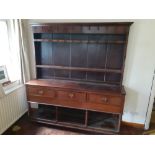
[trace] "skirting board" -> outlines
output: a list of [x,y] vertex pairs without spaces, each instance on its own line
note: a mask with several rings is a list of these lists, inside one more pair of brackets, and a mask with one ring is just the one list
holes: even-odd
[[130,122],[122,121],[122,125],[123,124],[127,126],[134,127],[135,128],[144,129],[145,125],[144,124],[134,123]]

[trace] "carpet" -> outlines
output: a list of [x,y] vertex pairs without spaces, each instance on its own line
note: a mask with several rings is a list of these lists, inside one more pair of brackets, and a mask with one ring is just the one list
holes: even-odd
[[[146,131],[142,134],[145,135],[155,135],[155,129],[151,129],[148,131]],[[153,109],[151,116],[150,125],[151,127],[151,124],[155,123],[155,111]]]
[[144,135],[155,135],[155,129],[153,130],[147,131],[142,134]]
[[155,110],[153,110],[151,116],[151,122],[154,123],[155,123]]

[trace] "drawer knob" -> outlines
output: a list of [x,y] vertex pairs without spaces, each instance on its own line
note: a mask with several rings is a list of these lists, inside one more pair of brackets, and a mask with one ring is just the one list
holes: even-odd
[[73,92],[72,94],[71,92],[69,95],[70,98],[73,98],[74,96]]
[[40,90],[39,92],[38,90],[38,94],[43,94],[43,90]]
[[101,99],[102,102],[107,102],[109,100],[105,97],[104,97],[102,98]]

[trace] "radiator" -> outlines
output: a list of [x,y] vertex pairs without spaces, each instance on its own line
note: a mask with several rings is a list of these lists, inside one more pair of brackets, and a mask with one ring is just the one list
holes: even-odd
[[0,134],[1,134],[6,130],[15,122],[27,111],[27,106],[26,99],[25,86],[22,86],[5,96],[1,98],[0,99]]

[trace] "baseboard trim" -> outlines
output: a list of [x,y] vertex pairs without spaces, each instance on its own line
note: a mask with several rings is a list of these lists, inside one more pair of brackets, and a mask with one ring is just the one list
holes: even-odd
[[127,126],[134,127],[135,128],[144,129],[145,125],[144,124],[134,123],[130,122],[122,121],[122,125],[123,124]]

